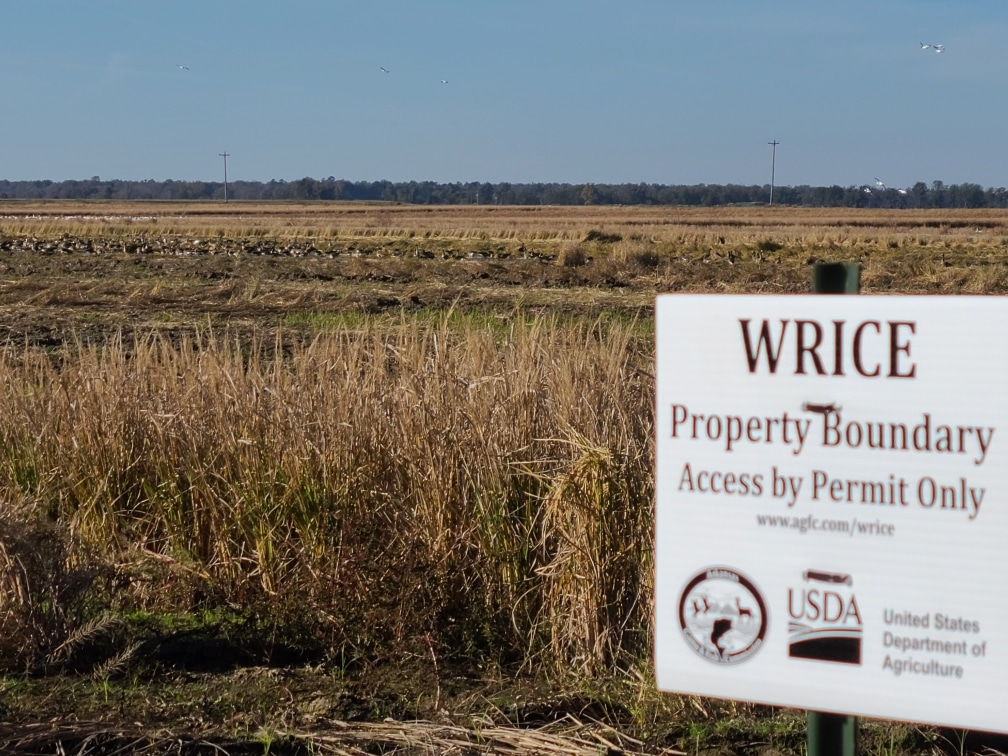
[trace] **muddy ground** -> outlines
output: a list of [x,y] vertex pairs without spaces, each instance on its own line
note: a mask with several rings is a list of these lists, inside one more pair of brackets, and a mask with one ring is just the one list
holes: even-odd
[[70,339],[101,340],[120,330],[186,331],[197,325],[244,331],[283,329],[291,333],[313,331],[337,314],[441,312],[451,308],[495,314],[503,319],[519,312],[591,315],[605,312],[650,317],[656,292],[680,288],[722,290],[728,286],[796,291],[808,286],[809,274],[805,261],[766,261],[746,265],[723,256],[618,262],[588,253],[570,262],[516,245],[462,251],[451,247],[402,249],[393,246],[363,251],[350,245],[338,250],[233,241],[197,246],[179,238],[156,243],[99,242],[72,238],[50,243],[28,239],[0,240],[0,337],[22,343],[51,347]]

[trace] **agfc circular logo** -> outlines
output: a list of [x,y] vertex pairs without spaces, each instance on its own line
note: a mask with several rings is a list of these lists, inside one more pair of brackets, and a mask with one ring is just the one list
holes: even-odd
[[768,624],[768,616],[764,599],[754,583],[738,571],[728,567],[719,566],[706,568],[691,579],[682,591],[679,604],[679,618],[682,634],[688,645],[699,655],[709,661],[720,664],[736,664],[749,659],[762,647]]

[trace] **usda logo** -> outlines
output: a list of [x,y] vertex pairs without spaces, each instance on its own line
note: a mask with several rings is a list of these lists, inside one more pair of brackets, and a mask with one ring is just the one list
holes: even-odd
[[788,589],[789,635],[789,657],[795,658],[856,665],[861,664],[863,626],[858,606],[852,587],[853,580],[849,574],[807,569],[803,574],[803,587]]

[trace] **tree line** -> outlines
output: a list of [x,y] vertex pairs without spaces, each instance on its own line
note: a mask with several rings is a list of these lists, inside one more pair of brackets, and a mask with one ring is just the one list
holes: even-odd
[[[241,201],[379,201],[399,203],[439,205],[669,205],[705,206],[767,204],[770,200],[770,185],[705,184],[683,185],[647,184],[493,183],[484,182],[448,183],[433,182],[351,181],[336,178],[232,182],[103,180],[96,176],[86,180],[52,180],[16,181],[0,180],[0,199],[34,199],[210,201],[227,199]],[[904,190],[874,186],[773,186],[773,204],[814,207],[939,208],[1008,208],[1008,191],[1004,188],[985,188],[973,183],[947,185],[937,180],[928,185],[921,181]]]

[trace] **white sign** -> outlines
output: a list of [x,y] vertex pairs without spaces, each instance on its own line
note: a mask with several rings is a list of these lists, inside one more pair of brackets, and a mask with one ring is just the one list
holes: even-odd
[[832,712],[1004,732],[1008,683],[1008,297],[672,295],[656,298],[656,670],[659,689]]

